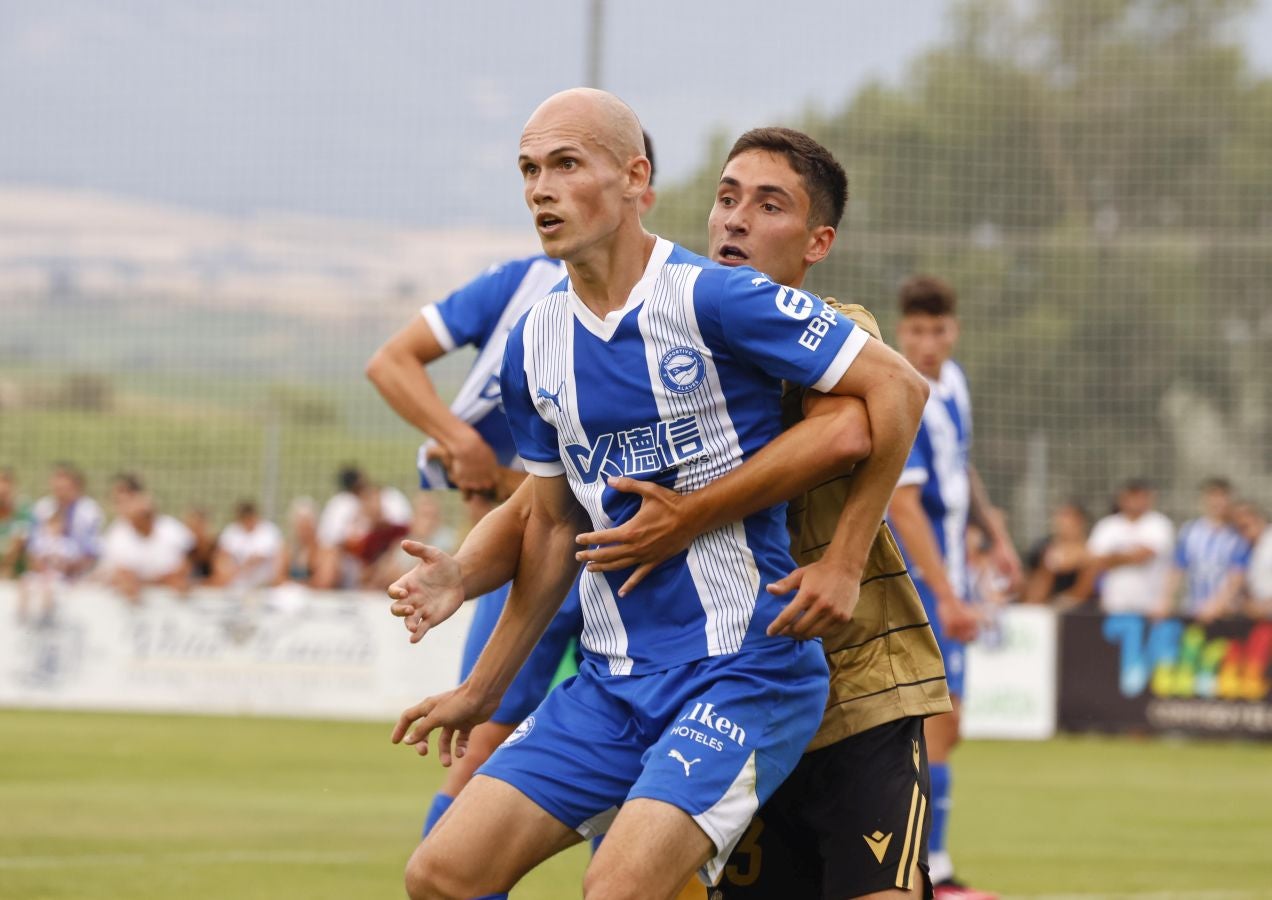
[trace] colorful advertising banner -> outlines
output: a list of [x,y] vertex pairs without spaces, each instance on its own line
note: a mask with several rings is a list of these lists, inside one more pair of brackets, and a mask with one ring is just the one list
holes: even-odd
[[1221,620],[1207,625],[1182,619],[1151,620],[1135,615],[1070,614],[1061,619],[1059,723],[1064,730],[1082,730],[1185,733],[1199,735],[1272,738],[1272,621]]

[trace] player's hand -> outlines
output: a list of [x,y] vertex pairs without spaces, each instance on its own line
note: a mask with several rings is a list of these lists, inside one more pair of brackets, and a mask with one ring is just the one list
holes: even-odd
[[1023,583],[1023,569],[1021,561],[1015,548],[1009,541],[993,541],[989,554],[991,563],[997,571],[1007,582],[1006,593],[1013,594],[1019,591]]
[[437,548],[406,539],[401,545],[403,550],[420,561],[413,569],[402,576],[387,589],[388,596],[394,601],[390,609],[393,615],[403,618],[405,626],[411,634],[410,643],[416,643],[433,627],[447,620],[461,607],[465,599],[465,594],[460,566],[452,557]]
[[980,618],[971,606],[954,596],[937,599],[937,613],[942,631],[950,638],[965,643],[972,641],[977,637],[980,629]]
[[585,563],[589,572],[605,572],[636,567],[617,593],[623,597],[658,565],[688,547],[697,534],[689,514],[689,504],[686,496],[653,483],[624,476],[608,479],[608,485],[615,490],[641,495],[641,507],[630,520],[614,528],[577,535],[576,542],[589,548],[576,553],[576,559]]
[[458,489],[466,494],[482,494],[495,497],[498,487],[497,471],[499,467],[495,453],[475,429],[469,428],[460,439],[446,443],[445,453],[449,460],[446,464],[448,476]]
[[851,621],[859,595],[860,575],[848,571],[842,566],[824,559],[806,566],[798,568],[785,577],[767,586],[768,593],[781,596],[797,590],[796,596],[767,628],[768,636],[785,636],[800,640],[826,636],[833,633]]
[[441,729],[438,741],[438,756],[443,766],[450,766],[454,759],[463,757],[467,751],[470,734],[473,728],[488,720],[497,707],[497,701],[492,703],[485,699],[473,696],[465,683],[450,691],[429,697],[402,712],[391,736],[391,742],[413,745],[420,756],[428,755],[430,736],[434,730]]

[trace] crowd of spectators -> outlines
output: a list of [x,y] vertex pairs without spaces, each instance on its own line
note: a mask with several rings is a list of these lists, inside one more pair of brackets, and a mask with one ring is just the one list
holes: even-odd
[[1252,502],[1235,499],[1232,484],[1223,478],[1207,478],[1200,487],[1198,515],[1178,527],[1156,507],[1156,492],[1150,483],[1141,479],[1128,480],[1118,490],[1112,512],[1093,524],[1080,504],[1066,502],[1052,513],[1050,534],[1030,550],[1023,598],[1026,602],[1053,603],[1066,608],[1088,603],[1107,613],[1134,613],[1160,618],[1178,614],[1203,621],[1242,615],[1252,618],[1272,618],[1272,529],[1265,514]]
[[12,469],[0,469],[0,578],[19,580],[18,618],[22,621],[49,622],[59,589],[75,581],[92,580],[110,587],[131,604],[141,603],[143,589],[157,585],[185,595],[196,584],[248,591],[291,582],[314,589],[383,589],[415,563],[399,546],[406,536],[453,550],[457,536],[445,526],[435,497],[423,491],[411,502],[400,490],[375,484],[353,465],[339,470],[336,492],[321,509],[312,498],[296,498],[289,509],[288,533],[262,516],[255,500],[243,499],[234,504],[224,528],[215,528],[215,512],[203,507],[190,508],[179,518],[162,510],[137,473],[120,473],[111,480],[107,503],[112,519],[87,492],[84,475],[74,464],[63,462],[53,465],[46,495],[29,504],[23,501]]
[[[108,505],[113,517],[108,525],[103,508],[86,492],[83,474],[71,463],[57,463],[50,472],[47,494],[30,504],[23,502],[12,470],[0,468],[0,579],[20,579],[19,619],[48,620],[59,586],[88,577],[111,587],[131,603],[140,603],[143,588],[160,585],[185,594],[194,584],[247,590],[293,583],[316,589],[382,590],[415,563],[399,547],[406,536],[453,551],[459,536],[446,524],[434,495],[422,491],[411,501],[401,491],[372,482],[354,465],[337,472],[335,494],[322,506],[308,496],[295,499],[288,510],[286,530],[264,518],[253,499],[238,500],[223,528],[216,529],[214,511],[191,507],[179,519],[161,510],[138,474],[120,473],[110,483]],[[968,529],[968,566],[974,598],[993,606],[1013,600],[1159,617],[1182,615],[1204,621],[1235,615],[1272,619],[1272,525],[1256,503],[1236,499],[1230,482],[1211,477],[1201,484],[1198,516],[1178,526],[1156,508],[1155,488],[1143,479],[1130,479],[1117,490],[1112,512],[1094,523],[1080,502],[1063,503],[1051,513],[1050,532],[1029,551],[1023,585],[1010,584],[992,563],[987,537],[975,525]]]

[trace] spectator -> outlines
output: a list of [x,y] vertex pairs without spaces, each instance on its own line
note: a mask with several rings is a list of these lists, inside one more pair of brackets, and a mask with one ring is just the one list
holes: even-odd
[[1232,489],[1230,483],[1223,478],[1209,478],[1201,484],[1200,504],[1202,516],[1187,522],[1181,527],[1175,547],[1174,564],[1168,574],[1156,611],[1162,617],[1176,612],[1176,600],[1181,584],[1185,587],[1184,600],[1180,613],[1206,621],[1236,612],[1251,545],[1231,526]]
[[31,593],[37,595],[41,607],[40,622],[51,624],[56,591],[66,583],[83,576],[98,559],[103,516],[100,506],[84,493],[85,480],[81,471],[71,463],[59,462],[54,465],[49,481],[50,494],[38,500],[33,509],[33,522],[26,547],[28,569],[23,578],[23,589],[19,595],[18,619],[25,622]]
[[1247,602],[1245,611],[1253,618],[1272,618],[1272,527],[1263,511],[1252,502],[1240,502],[1234,506],[1232,513],[1233,522],[1237,529],[1252,548],[1246,575]]
[[1087,546],[1092,558],[1074,593],[1081,598],[1088,596],[1093,582],[1098,576],[1100,607],[1104,613],[1135,613],[1147,615],[1154,612],[1170,565],[1169,556],[1173,542],[1173,525],[1167,517],[1154,509],[1155,493],[1151,485],[1143,479],[1133,479],[1126,482],[1118,492],[1115,513],[1100,520],[1093,529]]
[[314,587],[352,589],[362,586],[367,566],[378,558],[396,538],[405,535],[412,517],[411,505],[399,490],[372,485],[355,466],[342,469],[338,475],[339,492],[328,501],[319,521],[317,534],[319,549],[311,583]]
[[31,511],[19,502],[15,475],[11,467],[0,468],[0,579],[12,579],[21,575],[24,568],[24,549],[31,530]]
[[288,517],[291,539],[286,555],[287,578],[300,583],[309,583],[313,577],[319,550],[317,538],[317,527],[318,517],[317,506],[312,498],[306,496],[294,499],[289,510]]
[[171,516],[159,514],[150,495],[144,491],[125,492],[119,499],[118,518],[113,523],[104,543],[102,555],[102,571],[108,582],[132,604],[139,604],[142,587],[162,585],[183,592],[189,588],[190,566],[189,553],[195,542],[194,536],[186,526]]
[[182,517],[182,522],[193,536],[194,542],[189,554],[192,579],[197,582],[206,581],[212,577],[218,541],[218,537],[212,525],[210,516],[206,508],[195,506],[187,509]]
[[1071,595],[1077,585],[1080,575],[1090,558],[1087,547],[1089,519],[1084,509],[1077,502],[1067,502],[1057,507],[1051,515],[1051,533],[1035,545],[1027,556],[1029,570],[1024,593],[1024,601],[1030,603],[1043,603],[1053,600],[1072,601]]
[[84,493],[84,476],[72,463],[60,462],[54,465],[49,482],[50,494],[36,502],[33,512],[35,521],[27,548],[34,566],[42,571],[55,571],[69,578],[81,576],[92,567],[100,551],[99,543],[103,516],[100,506]]
[[286,575],[286,555],[282,533],[276,525],[260,518],[255,503],[251,501],[241,501],[236,506],[234,519],[221,533],[217,541],[211,584],[247,589],[278,585]]
[[[408,534],[411,540],[437,547],[448,553],[453,553],[459,542],[456,530],[446,523],[440,506],[437,501],[434,492],[423,490],[416,494],[413,504],[413,520]],[[383,583],[386,587],[402,575],[414,568],[419,561],[402,550],[399,542],[393,552],[384,554],[377,566],[378,571],[372,580],[377,584]]]

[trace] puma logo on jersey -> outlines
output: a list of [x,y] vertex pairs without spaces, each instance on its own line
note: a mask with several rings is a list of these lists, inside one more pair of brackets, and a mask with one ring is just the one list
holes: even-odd
[[882,864],[893,836],[893,834],[889,833],[885,835],[880,831],[876,830],[872,835],[862,835],[863,839],[866,841],[878,863]]
[[691,767],[695,764],[701,762],[701,758],[696,758],[691,761],[685,759],[678,750],[673,748],[669,751],[668,756],[680,762],[684,768],[686,777],[689,777],[691,773]]
[[537,397],[548,400],[557,408],[559,412],[563,411],[561,403],[560,396],[564,388],[565,383],[563,380],[556,393],[548,392],[545,388],[541,387],[537,388]]

